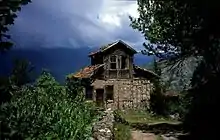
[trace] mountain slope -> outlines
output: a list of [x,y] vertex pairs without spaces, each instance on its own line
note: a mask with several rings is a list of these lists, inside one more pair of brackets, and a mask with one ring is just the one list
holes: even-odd
[[[161,76],[163,81],[167,83],[168,83],[169,89],[171,89],[177,91],[183,91],[181,90],[190,88],[190,81],[193,73],[197,65],[197,59],[190,57],[184,61],[182,66],[180,67],[173,67],[168,65],[167,67],[166,62],[167,61],[162,61],[158,62],[158,66],[161,68],[162,72],[162,76]],[[145,64],[144,67],[149,69],[152,70],[153,70],[153,63],[147,63],[149,64]]]

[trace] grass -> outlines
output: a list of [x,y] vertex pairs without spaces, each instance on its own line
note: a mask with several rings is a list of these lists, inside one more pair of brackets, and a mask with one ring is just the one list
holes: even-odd
[[117,140],[130,140],[131,138],[131,130],[129,126],[124,124],[119,123],[115,123],[114,126],[114,139]]
[[155,116],[151,114],[146,111],[127,110],[123,112],[120,112],[120,115],[124,118],[125,118],[126,121],[130,123],[177,123],[178,121],[163,117]]
[[156,135],[156,140],[163,140],[163,139],[160,135]]

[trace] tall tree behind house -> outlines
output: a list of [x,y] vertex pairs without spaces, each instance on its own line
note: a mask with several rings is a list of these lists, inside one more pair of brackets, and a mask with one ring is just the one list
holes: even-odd
[[[220,68],[220,41],[220,23],[219,19],[220,5],[220,1],[203,1],[193,0],[189,1],[175,0],[162,1],[150,0],[138,0],[138,5],[139,17],[136,19],[131,17],[132,24],[130,25],[135,29],[139,29],[149,41],[149,43],[144,43],[146,51],[161,57],[165,54],[168,56],[168,60],[180,66],[183,61],[190,56],[195,57],[201,57],[199,64],[193,74],[191,82],[192,88],[189,95],[192,99],[189,112],[185,120],[186,128],[190,133],[193,139],[214,139],[217,135],[217,124],[210,122],[210,120],[217,119],[216,106],[219,106],[219,99],[215,91],[217,91],[219,86]],[[208,114],[210,115],[203,115]]]

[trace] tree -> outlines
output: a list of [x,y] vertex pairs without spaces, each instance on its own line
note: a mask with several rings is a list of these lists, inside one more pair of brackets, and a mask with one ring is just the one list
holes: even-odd
[[216,1],[211,2],[203,1],[203,2],[196,0],[190,1],[182,0],[184,1],[178,0],[159,1],[153,0],[138,0],[138,4],[139,18],[136,19],[131,17],[130,18],[132,22],[131,26],[135,29],[137,29],[143,33],[146,39],[150,41],[149,43],[144,43],[144,45],[147,49],[148,53],[152,53],[160,57],[165,54],[177,58],[182,58],[190,56],[203,56],[207,53],[213,53],[213,49],[217,49],[217,47],[211,47],[214,45],[216,46],[217,40],[219,37],[219,33],[220,27],[218,26],[220,22],[218,19],[220,10]]
[[0,51],[4,51],[10,49],[11,46],[12,48],[13,43],[9,41],[10,37],[11,36],[7,34],[8,29],[9,31],[8,25],[14,24],[14,20],[17,16],[17,11],[19,11],[21,10],[21,6],[24,5],[25,5],[32,1],[30,0],[1,0],[0,3]]
[[12,70],[9,77],[5,76],[0,77],[0,104],[6,102],[10,101],[13,93],[14,95],[15,91],[17,91],[24,85],[30,83],[32,79],[32,75],[31,75],[34,69],[33,65],[32,65],[26,60],[20,59],[16,59],[14,62]]
[[11,73],[9,78],[11,83],[11,84],[15,85],[19,87],[30,82],[31,82],[31,75],[34,69],[34,67],[29,61],[24,59],[25,60],[21,59],[16,59],[14,62],[14,66]]
[[220,73],[220,33],[219,18],[220,6],[219,1],[177,0],[158,1],[156,0],[138,0],[138,4],[139,18],[134,18],[130,17],[131,21],[131,26],[141,32],[149,42],[144,44],[146,50],[143,52],[149,55],[155,55],[163,59],[166,58],[178,66],[187,58],[191,57],[200,57],[201,59],[192,77],[191,84],[192,88],[189,92],[192,98],[189,112],[186,116],[185,122],[188,126],[187,130],[189,130],[194,139],[212,139],[217,133],[213,132],[217,126],[209,121],[217,116],[215,108],[218,104],[219,99],[214,90],[218,90]]
[[[166,106],[165,99],[163,95],[163,93],[165,90],[164,86],[161,80],[162,79],[156,78],[153,79],[154,88],[151,94],[150,99],[150,109],[155,113],[158,115],[166,115]],[[161,70],[157,63],[156,58],[154,58],[153,67],[154,71],[157,75],[161,76]]]

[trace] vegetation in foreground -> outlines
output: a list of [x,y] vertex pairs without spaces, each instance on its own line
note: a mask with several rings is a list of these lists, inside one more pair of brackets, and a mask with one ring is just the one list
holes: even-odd
[[127,110],[119,113],[122,117],[123,118],[129,123],[158,123],[162,122],[169,123],[175,123],[179,121],[173,119],[161,116],[155,115],[152,114],[146,111],[138,110]]
[[[14,94],[9,102],[2,104],[0,109],[1,125],[1,138],[6,139],[14,139],[12,138],[21,139],[85,139],[83,140],[89,139],[92,133],[92,123],[96,120],[97,116],[94,108],[91,103],[84,102],[83,96],[80,95],[80,89],[76,89],[77,93],[69,93],[66,86],[62,86],[56,82],[54,78],[47,72],[43,72],[43,73],[36,81],[33,85],[29,86],[24,86],[18,91]],[[78,94],[76,97],[69,94]]]
[[129,126],[125,124],[119,123],[114,123],[114,139],[117,140],[130,140],[131,138],[131,130]]
[[160,135],[156,135],[156,140],[163,140],[163,139]]

